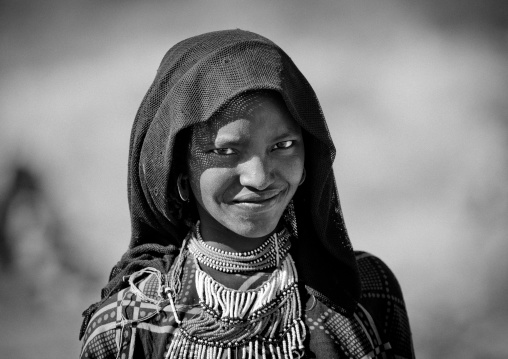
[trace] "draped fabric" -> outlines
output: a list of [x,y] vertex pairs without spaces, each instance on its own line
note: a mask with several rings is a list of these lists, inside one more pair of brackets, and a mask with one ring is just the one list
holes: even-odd
[[[202,311],[195,295],[194,268],[186,262],[182,283],[183,289],[172,304],[153,301],[160,297],[160,289],[167,285],[165,276],[174,264],[185,236],[198,217],[193,202],[182,202],[176,189],[176,179],[186,164],[189,133],[193,125],[209,120],[235,98],[252,91],[268,91],[281,97],[294,120],[301,126],[305,145],[306,180],[298,189],[280,221],[291,233],[291,253],[298,273],[298,286],[305,309],[302,317],[307,327],[305,358],[414,358],[411,335],[403,297],[395,277],[382,261],[366,253],[353,252],[344,223],[332,168],[335,152],[321,108],[312,88],[288,56],[273,42],[257,34],[240,30],[228,30],[208,33],[187,39],[175,45],[164,56],[154,80],[142,102],[135,119],[130,139],[128,189],[132,233],[128,250],[112,270],[109,282],[103,290],[101,301],[86,309],[80,335],[83,340],[82,358],[159,358],[167,356],[172,339],[180,328],[174,314],[183,319]],[[254,287],[267,278],[253,276],[247,279]],[[139,278],[135,285],[142,291],[134,290],[125,278]],[[232,357],[243,357],[234,353]]]
[[[362,286],[362,295],[353,313],[349,316],[336,312],[311,294],[308,288],[302,288],[302,297],[304,306],[303,319],[307,327],[305,358],[339,359],[343,358],[362,359],[409,359],[414,357],[410,330],[400,287],[392,273],[381,260],[367,253],[357,252],[357,258]],[[80,357],[90,359],[112,359],[116,358],[135,359],[158,359],[167,357],[170,344],[178,333],[180,326],[175,319],[175,312],[182,321],[198,316],[203,309],[199,302],[195,284],[196,272],[194,261],[188,258],[184,267],[182,279],[182,290],[177,298],[174,309],[167,302],[160,305],[156,304],[159,297],[160,279],[156,275],[157,270],[152,268],[135,284],[143,293],[145,300],[128,288],[124,289],[108,298],[93,316],[83,338],[83,347]],[[262,285],[268,276],[262,272],[246,278],[240,289],[249,290]],[[221,358],[261,358],[262,354],[249,351],[249,353],[234,350],[229,353],[224,352]]]
[[268,39],[248,31],[232,30],[208,33],[182,41],[169,50],[163,59],[153,83],[144,99],[136,116],[131,137],[129,163],[129,199],[132,229],[130,248],[150,243],[179,245],[189,228],[178,216],[179,206],[174,190],[177,173],[174,167],[175,158],[185,156],[185,145],[175,146],[178,134],[184,129],[207,120],[234,97],[247,91],[270,90],[280,93],[293,117],[304,130],[307,179],[294,196],[294,210],[285,218],[297,237],[294,256],[300,276],[305,282],[347,311],[351,310],[359,295],[358,275],[353,253],[344,223],[332,169],[335,150],[320,105],[312,88],[288,56],[276,45]]
[[[302,128],[305,146],[305,167],[307,175],[305,183],[299,188],[285,214],[283,220],[296,239],[293,243],[292,252],[301,281],[313,289],[315,294],[332,307],[345,314],[352,313],[360,293],[357,265],[344,223],[332,168],[335,151],[320,105],[312,88],[286,53],[270,40],[251,32],[239,30],[228,30],[208,33],[184,40],[172,47],[163,58],[154,80],[143,100],[135,118],[130,141],[128,176],[128,193],[132,231],[129,250],[112,270],[109,283],[103,290],[102,302],[125,286],[122,278],[147,265],[162,268],[170,266],[177,250],[189,229],[189,214],[193,211],[178,199],[175,182],[186,153],[183,132],[195,124],[206,121],[236,96],[249,91],[275,91],[282,97],[290,113]],[[99,303],[84,311],[85,318],[80,336]]]

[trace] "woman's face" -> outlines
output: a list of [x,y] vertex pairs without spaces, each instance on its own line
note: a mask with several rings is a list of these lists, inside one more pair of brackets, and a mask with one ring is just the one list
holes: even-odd
[[238,97],[211,120],[195,126],[192,133],[190,150],[188,156],[188,173],[191,189],[195,197],[202,226],[214,226],[244,237],[257,238],[266,236],[274,231],[286,207],[296,191],[302,179],[304,164],[304,145],[300,127],[292,118],[283,101],[275,96],[263,93],[252,93]]

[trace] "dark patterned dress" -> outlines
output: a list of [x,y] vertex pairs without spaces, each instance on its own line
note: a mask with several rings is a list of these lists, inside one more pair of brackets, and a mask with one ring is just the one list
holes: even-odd
[[[410,329],[401,290],[394,275],[382,261],[368,253],[356,252],[362,287],[362,294],[354,315],[347,317],[333,310],[310,294],[304,300],[304,319],[307,329],[306,350],[305,357],[329,359],[338,358],[414,358]],[[155,273],[151,273],[141,276],[137,286],[142,293],[132,293],[131,289],[127,288],[110,297],[97,311],[89,322],[83,341],[81,358],[95,358],[100,359],[165,358],[172,339],[179,329],[173,313],[173,306],[167,303],[162,307],[153,303],[158,296],[159,282]],[[195,286],[195,261],[189,256],[184,266],[181,291],[174,305],[180,319],[184,320],[194,316],[202,311]],[[262,272],[239,279],[237,274],[234,281],[237,290],[245,290],[259,287],[267,278],[267,273]],[[230,358],[242,358],[242,352],[233,352]],[[222,358],[228,358],[225,352]]]

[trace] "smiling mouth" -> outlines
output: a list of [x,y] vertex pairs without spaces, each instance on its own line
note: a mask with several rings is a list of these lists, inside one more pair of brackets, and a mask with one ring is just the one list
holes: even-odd
[[269,202],[277,198],[282,191],[277,189],[278,190],[271,190],[258,193],[250,193],[238,196],[231,203],[238,204],[242,204],[261,205]]
[[234,200],[230,202],[233,206],[243,211],[256,212],[264,212],[269,210],[273,208],[279,201],[280,195],[285,191],[278,189],[276,190],[271,190],[258,193],[250,193],[242,195],[237,196]]
[[234,201],[233,204],[236,205],[245,207],[250,208],[257,208],[264,207],[270,204],[277,197],[272,197],[270,198],[265,200],[241,201]]

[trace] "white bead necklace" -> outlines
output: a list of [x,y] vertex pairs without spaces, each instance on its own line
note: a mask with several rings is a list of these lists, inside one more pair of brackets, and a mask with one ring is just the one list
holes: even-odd
[[[264,251],[274,251],[273,247],[278,246],[279,240],[283,238],[284,255],[267,281],[258,288],[245,291],[231,289],[223,285],[199,268],[197,255],[198,249],[202,249],[204,242],[192,252],[191,244],[199,241],[198,230],[194,229],[185,239],[179,259],[172,268],[169,276],[173,281],[181,276],[184,260],[188,253],[193,253],[196,266],[196,288],[202,310],[194,316],[181,322],[165,354],[165,358],[178,359],[216,359],[224,356],[228,358],[277,359],[292,359],[301,357],[304,350],[304,342],[306,335],[306,327],[302,320],[302,308],[298,288],[298,278],[295,265],[289,253],[289,234],[285,231],[271,236],[263,245],[247,254],[241,254],[216,250],[209,246],[204,253],[220,253],[222,259],[220,264],[216,266],[226,272],[232,270],[224,265],[225,258],[233,258],[237,263],[239,257],[263,256]],[[257,263],[249,263],[250,268],[256,267]]]
[[204,241],[201,236],[198,222],[194,228],[194,235],[189,239],[188,249],[200,263],[222,272],[229,273],[254,272],[275,267],[285,258],[291,246],[288,231],[284,229],[278,233],[273,234],[260,246],[253,250],[245,252],[231,252],[222,250],[211,246]]

